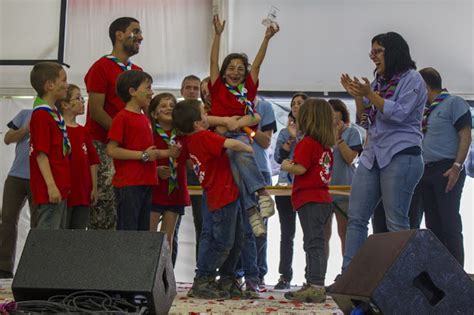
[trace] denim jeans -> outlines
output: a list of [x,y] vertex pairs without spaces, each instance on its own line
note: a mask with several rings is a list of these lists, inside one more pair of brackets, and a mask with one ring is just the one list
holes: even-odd
[[113,187],[116,199],[117,215],[117,230],[136,230],[149,231],[150,215],[152,204],[151,186],[145,185],[139,186],[129,186],[118,188]]
[[58,229],[62,229],[66,228],[67,204],[67,200],[63,199],[60,203],[56,204],[51,203],[38,205],[36,209],[37,215],[37,229],[48,229],[53,230]]
[[327,267],[327,261],[324,248],[325,244],[324,237],[324,227],[329,217],[332,213],[332,204],[314,203],[312,202],[304,204],[301,208],[298,209],[298,214],[303,233],[303,246],[306,257],[305,277],[308,284],[313,284],[323,286]]
[[[255,196],[255,192],[260,189],[265,187],[265,181],[258,168],[253,153],[242,152],[238,152],[230,150],[226,150],[228,154],[234,179],[236,179],[236,174],[239,174],[243,184],[240,191],[243,204],[245,210],[256,206]],[[249,145],[248,137],[245,134],[233,132],[229,132],[225,134],[226,137],[241,141]],[[239,181],[235,180],[236,184]]]
[[292,280],[293,273],[292,266],[295,231],[296,231],[296,219],[297,213],[293,209],[290,196],[276,196],[275,199],[280,222],[280,258],[278,271],[283,278],[288,281]]
[[240,278],[245,276],[246,280],[257,282],[259,274],[259,269],[257,263],[257,251],[256,238],[252,230],[249,220],[248,212],[241,207],[241,215],[242,217],[244,234],[243,239],[243,247],[241,253],[239,262],[237,266],[237,270],[235,274],[236,278]]
[[[242,224],[238,201],[235,201],[215,211],[203,211],[203,224],[201,234],[196,273],[196,277],[213,277],[217,276],[217,269],[220,269],[221,275],[232,277],[234,273],[242,246]],[[205,194],[203,194],[203,200],[205,200]]]
[[[267,258],[267,234],[263,235],[263,236],[255,238],[257,250],[257,259],[258,273],[258,277],[263,280],[268,271]],[[264,179],[266,186],[271,186],[272,183],[271,178],[271,174],[268,172],[260,171]],[[267,226],[268,219],[267,218],[263,220],[266,226]]]
[[400,154],[394,155],[389,165],[381,170],[375,162],[372,169],[368,169],[362,164],[359,165],[354,175],[353,182],[349,204],[348,215],[348,221],[343,264],[343,271],[349,264],[367,238],[369,220],[373,213],[375,208],[382,197],[385,210],[387,227],[389,231],[398,231],[410,229],[408,213],[411,200],[414,190],[423,173],[423,161],[421,155],[415,155]]

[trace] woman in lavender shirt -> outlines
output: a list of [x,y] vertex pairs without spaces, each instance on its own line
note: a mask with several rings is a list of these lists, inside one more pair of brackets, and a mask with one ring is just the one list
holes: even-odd
[[415,62],[411,58],[408,45],[398,33],[390,32],[375,36],[372,40],[372,48],[369,55],[375,66],[375,79],[371,84],[367,78],[352,78],[347,74],[342,75],[341,82],[346,91],[355,98],[358,119],[368,130],[368,139],[360,158],[360,164],[354,176],[348,211],[348,223],[343,265],[344,271],[367,237],[369,220],[379,200],[383,199],[386,215],[386,223],[390,232],[410,229],[408,214],[409,207],[414,189],[422,175],[423,165],[421,154],[421,143],[422,139],[421,126],[423,109],[427,99],[426,86],[421,76],[416,70]]

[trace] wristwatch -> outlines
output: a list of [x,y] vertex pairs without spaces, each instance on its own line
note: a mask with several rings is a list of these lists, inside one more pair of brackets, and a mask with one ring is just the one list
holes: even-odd
[[141,157],[142,162],[148,162],[150,160],[150,156],[148,152],[144,151],[143,150]]
[[458,162],[455,162],[452,164],[458,167],[460,172],[463,170],[464,166],[464,165]]

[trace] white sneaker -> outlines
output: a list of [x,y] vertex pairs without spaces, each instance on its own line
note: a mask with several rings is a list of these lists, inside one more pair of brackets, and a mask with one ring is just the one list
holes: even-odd
[[260,211],[262,218],[268,218],[274,215],[275,213],[275,204],[271,196],[267,195],[262,195],[258,197],[258,200]]
[[253,232],[256,237],[260,237],[266,234],[267,232],[266,227],[264,223],[261,215],[260,212],[255,210],[255,211],[251,216],[249,213],[249,221]]

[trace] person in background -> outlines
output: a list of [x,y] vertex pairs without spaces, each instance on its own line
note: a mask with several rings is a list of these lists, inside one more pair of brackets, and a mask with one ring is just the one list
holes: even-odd
[[4,184],[0,231],[0,279],[7,278],[13,278],[13,273],[16,251],[16,246],[18,234],[18,223],[21,211],[27,200],[30,211],[30,228],[36,227],[35,218],[35,210],[30,187],[29,154],[29,146],[30,130],[29,125],[33,109],[24,109],[19,112],[7,125],[9,129],[5,134],[4,141],[6,145],[16,143],[14,160]]
[[[344,102],[338,99],[331,99],[327,102],[332,106],[335,115],[336,131],[336,145],[334,148],[334,165],[333,174],[331,180],[331,185],[351,185],[356,168],[355,163],[358,156],[362,150],[362,138],[358,128],[350,124],[350,119],[349,112]],[[338,234],[341,241],[341,253],[344,254],[347,222],[347,215],[349,200],[349,196],[333,196],[334,207],[334,211],[337,222]],[[333,215],[331,215],[325,227],[325,249],[327,258],[329,258],[329,242],[331,237],[332,225],[332,219]]]
[[[276,203],[280,222],[280,254],[279,269],[280,277],[277,283],[274,287],[275,290],[286,290],[290,289],[293,274],[292,263],[294,251],[294,240],[296,229],[296,213],[293,208],[290,196],[275,196]],[[296,122],[300,107],[308,97],[305,93],[295,93],[292,97],[290,105],[291,109],[288,118],[287,127],[281,130],[277,138],[274,153],[274,158],[276,162],[280,164],[286,159],[292,160],[297,140],[301,135],[297,133]],[[293,184],[293,175],[283,170],[280,170],[277,186],[287,186]]]

